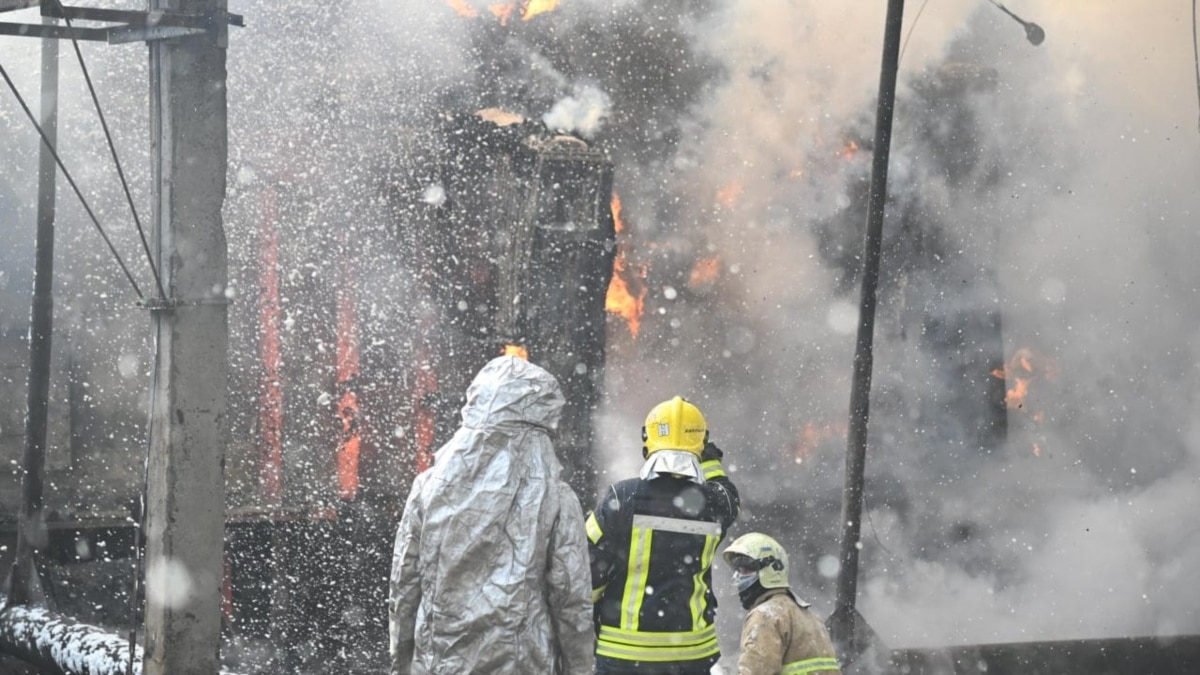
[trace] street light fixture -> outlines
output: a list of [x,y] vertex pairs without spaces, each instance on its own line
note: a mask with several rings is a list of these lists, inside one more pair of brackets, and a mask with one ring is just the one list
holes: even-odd
[[1003,5],[995,0],[987,0],[992,4],[1007,14],[1024,27],[1027,39],[1032,45],[1037,46],[1043,42],[1045,38],[1045,32],[1038,24],[1026,21],[1012,12]]

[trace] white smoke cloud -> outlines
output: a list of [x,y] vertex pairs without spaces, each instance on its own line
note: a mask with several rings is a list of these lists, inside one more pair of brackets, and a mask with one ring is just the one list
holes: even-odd
[[576,133],[585,138],[592,138],[598,133],[608,117],[612,102],[606,94],[595,86],[586,84],[575,86],[572,94],[561,99],[541,118],[551,130]]

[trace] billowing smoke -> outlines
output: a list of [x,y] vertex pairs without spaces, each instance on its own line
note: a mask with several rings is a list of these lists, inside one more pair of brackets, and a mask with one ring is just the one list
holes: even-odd
[[[1035,50],[1013,22],[982,2],[930,6],[912,30],[902,65],[877,343],[860,609],[892,646],[1194,632],[1196,598],[1178,576],[1197,556],[1196,529],[1186,516],[1195,504],[1194,375],[1189,367],[1197,328],[1187,297],[1197,280],[1177,252],[1194,243],[1195,97],[1186,17],[1025,4],[1017,9],[1047,28],[1049,39]],[[834,552],[854,322],[845,318],[855,305],[882,6],[851,17],[813,2],[783,7],[744,3],[716,14],[696,43],[724,72],[698,104],[680,114],[685,140],[658,179],[664,187],[654,206],[627,199],[629,218],[652,243],[648,316],[637,348],[621,344],[610,361],[609,440],[625,472],[636,459],[638,417],[655,400],[680,390],[708,410],[715,440],[726,445],[751,509],[744,527],[769,528],[802,552],[804,589],[827,608],[832,581],[816,570]],[[1022,375],[1030,390],[989,427],[987,394],[996,365],[1015,395]],[[697,261],[718,257],[724,274],[714,283],[690,274]],[[1022,352],[1037,355],[1029,373],[1007,360]]]
[[[951,0],[908,7],[892,159],[875,364],[859,609],[890,647],[1200,632],[1200,594],[1187,575],[1200,564],[1198,378],[1200,328],[1196,305],[1200,154],[1188,8],[1014,0],[1009,8],[1046,29],[1046,41],[1034,48],[1019,25],[982,0]],[[252,307],[261,214],[274,207],[287,230],[286,340],[334,348],[332,320],[301,298],[335,288],[344,260],[355,260],[360,314],[368,317],[363,360],[382,367],[412,359],[413,332],[427,312],[395,252],[394,229],[407,215],[389,210],[388,194],[406,190],[440,203],[436,180],[395,181],[428,165],[420,140],[443,112],[496,107],[593,137],[611,152],[635,262],[647,270],[646,314],[636,339],[619,319],[611,319],[605,403],[596,415],[608,468],[600,483],[632,475],[640,460],[640,420],[654,403],[679,393],[699,403],[745,497],[746,513],[734,534],[759,528],[779,537],[793,553],[793,582],[824,613],[832,604],[858,279],[885,3],[767,2],[724,0],[563,0],[552,12],[502,20],[485,3],[242,1],[229,8],[247,15],[247,28],[232,33],[230,54],[231,190],[228,206],[234,281]],[[89,348],[88,359],[128,372],[129,323],[89,308],[120,285],[81,223],[66,248],[90,263],[65,273],[72,297],[58,306],[84,330],[118,337]],[[111,66],[107,82],[144,82],[144,51],[90,51]],[[312,393],[310,407],[325,394],[314,371],[333,368],[329,354],[313,350],[284,365]],[[27,169],[0,182],[0,203],[27,223],[32,207]],[[737,605],[718,571],[724,648],[733,653]],[[254,388],[258,353],[235,353],[241,387]],[[4,252],[4,297],[29,281]],[[316,423],[289,453],[310,452],[329,424]],[[263,181],[287,186],[288,198],[269,208]],[[144,119],[144,89],[132,87],[129,120]],[[35,145],[23,140],[10,157],[29,168]],[[141,148],[144,128],[126,128],[123,147]],[[254,320],[243,315],[234,326],[246,343]],[[124,399],[136,413],[137,383],[128,382]],[[85,112],[71,113],[72,129],[90,128]],[[4,323],[26,310],[6,300]],[[104,432],[136,438],[136,424]],[[19,127],[6,102],[0,122]],[[380,398],[377,409],[408,404]]]
[[575,88],[574,93],[556,102],[550,111],[543,115],[542,120],[549,128],[557,131],[572,132],[589,139],[595,137],[607,118],[611,102],[604,92],[592,86],[582,85]]
[[[1019,25],[985,3],[958,2],[909,13],[893,156],[876,361],[861,609],[892,646],[1196,631],[1195,598],[1179,590],[1179,571],[1196,558],[1195,532],[1185,523],[1194,488],[1193,391],[1187,365],[1196,328],[1185,297],[1196,281],[1172,242],[1192,240],[1195,115],[1185,17],[1059,8],[1040,2],[1013,8],[1048,29],[1049,40],[1035,50]],[[612,461],[609,479],[629,475],[638,461],[640,417],[656,401],[681,392],[702,404],[744,490],[749,511],[742,527],[770,529],[798,552],[797,580],[822,608],[831,600],[849,377],[883,8],[830,8],[817,3],[659,3],[629,3],[605,10],[565,6],[546,24],[515,29],[504,53],[536,48],[562,75],[534,85],[519,66],[493,91],[536,92],[553,83],[590,76],[613,101],[612,124],[597,137],[613,146],[624,213],[640,240],[650,288],[642,331],[635,341],[614,321],[601,440]],[[546,33],[606,31],[618,43],[632,24],[649,36],[624,63],[611,51],[593,59],[587,42],[565,57],[547,46]],[[1092,612],[1097,596],[1125,611]]]

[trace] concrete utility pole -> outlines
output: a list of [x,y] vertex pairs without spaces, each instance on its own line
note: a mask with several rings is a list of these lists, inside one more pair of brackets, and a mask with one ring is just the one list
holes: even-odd
[[170,299],[153,310],[156,350],[150,425],[151,442],[146,505],[147,566],[144,671],[148,675],[213,675],[219,671],[220,624],[225,502],[223,466],[227,443],[226,394],[228,361],[227,284],[227,249],[221,213],[226,187],[227,139],[226,56],[227,0],[149,0],[149,9],[209,17],[207,34],[150,42],[151,120],[154,194],[152,207],[159,268]]

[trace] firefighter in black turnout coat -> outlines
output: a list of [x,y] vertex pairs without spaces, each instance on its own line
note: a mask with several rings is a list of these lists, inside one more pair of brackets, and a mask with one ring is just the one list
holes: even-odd
[[664,675],[708,674],[720,657],[715,624],[716,600],[711,588],[711,566],[718,546],[739,513],[739,494],[721,466],[722,451],[708,441],[707,425],[700,409],[678,396],[651,409],[643,428],[645,462],[639,477],[618,482],[607,490],[586,522],[590,555],[597,640],[597,674],[650,673]]

